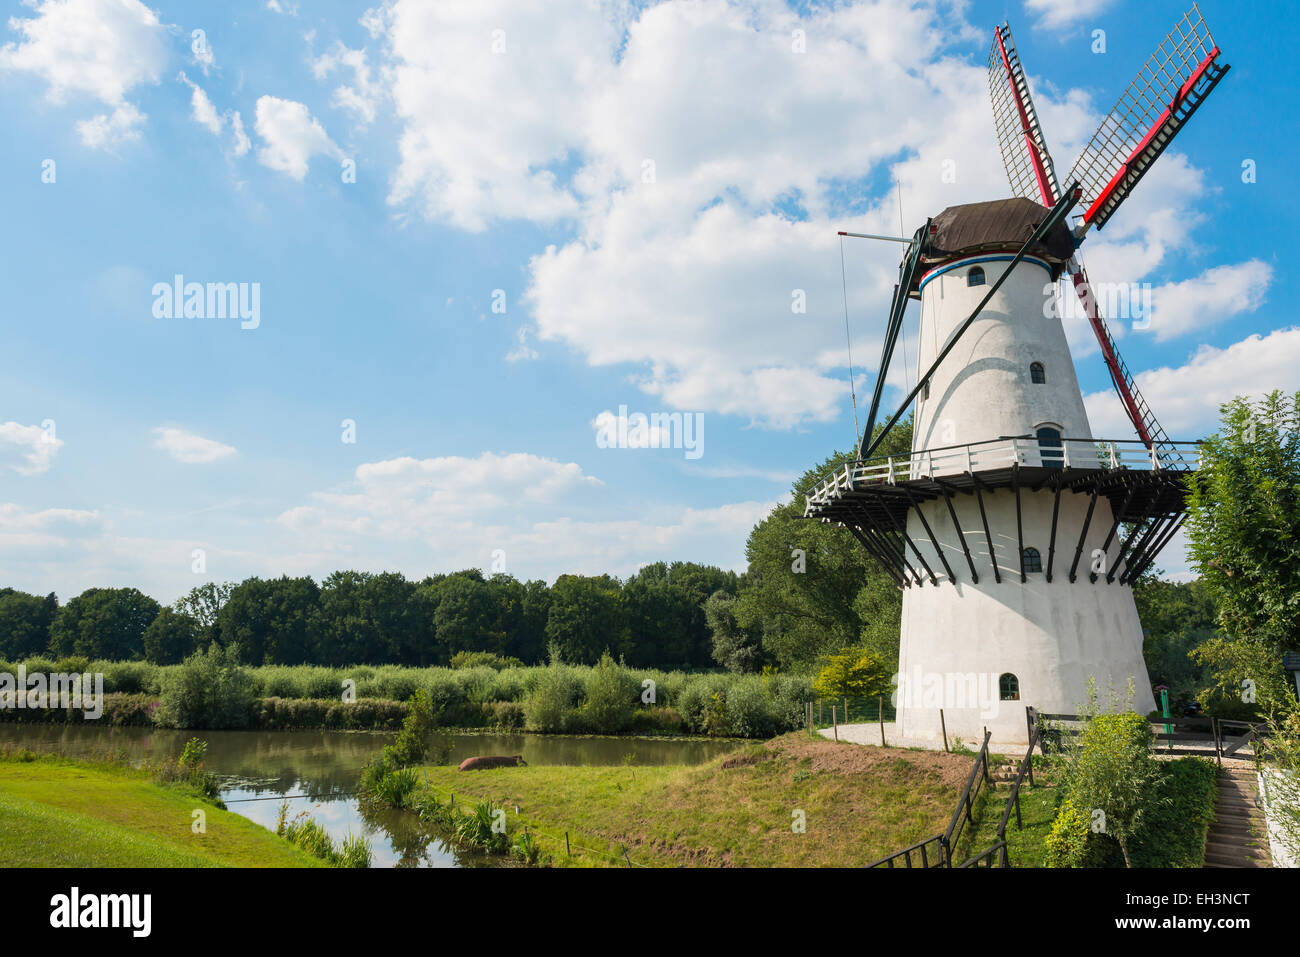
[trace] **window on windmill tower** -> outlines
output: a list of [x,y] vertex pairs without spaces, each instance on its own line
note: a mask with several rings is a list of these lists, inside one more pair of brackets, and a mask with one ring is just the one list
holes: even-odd
[[1034,362],[1030,364],[1031,384],[1045,384],[1046,380],[1044,366],[1038,362]]
[[1009,673],[1003,673],[999,679],[999,686],[1000,700],[1009,701],[1020,700],[1018,677],[1013,674]]
[[1038,550],[1032,547],[1029,547],[1022,550],[1022,571],[1027,574],[1030,573],[1037,573],[1042,571],[1041,556]]
[[967,281],[969,287],[980,286],[985,284],[985,272],[980,266],[974,266],[967,272]]

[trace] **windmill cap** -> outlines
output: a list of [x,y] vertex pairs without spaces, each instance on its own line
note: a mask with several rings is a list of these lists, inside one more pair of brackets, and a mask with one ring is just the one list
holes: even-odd
[[[1027,198],[1011,198],[948,207],[932,220],[929,242],[923,261],[927,268],[980,252],[1016,252],[1046,218],[1051,210]],[[1074,255],[1075,241],[1067,225],[1062,221],[1026,254],[1048,262],[1053,268],[1053,278],[1059,275],[1061,267]]]

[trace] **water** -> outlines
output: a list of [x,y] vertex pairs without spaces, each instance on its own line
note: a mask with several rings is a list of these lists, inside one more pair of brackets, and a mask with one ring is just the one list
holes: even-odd
[[[420,824],[414,814],[392,810],[362,812],[353,794],[362,768],[393,736],[380,732],[308,731],[185,731],[142,728],[0,723],[0,748],[7,744],[39,751],[59,751],[71,757],[91,757],[122,753],[133,763],[176,759],[188,739],[197,735],[208,743],[204,766],[222,782],[222,797],[229,809],[274,830],[282,802],[288,801],[291,816],[305,810],[338,840],[348,833],[362,833],[371,841],[374,867],[456,867],[498,865],[501,859],[462,850],[443,841],[438,833]],[[528,764],[573,766],[698,764],[735,747],[736,741],[701,739],[548,736],[544,735],[454,733],[440,736],[453,743],[452,763],[477,755],[521,755]]]

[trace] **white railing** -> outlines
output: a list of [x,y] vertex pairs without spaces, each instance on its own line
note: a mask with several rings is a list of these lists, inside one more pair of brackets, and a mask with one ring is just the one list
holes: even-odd
[[805,514],[814,506],[825,503],[860,485],[884,483],[895,484],[906,480],[1002,469],[1016,465],[1040,468],[1111,470],[1115,469],[1192,471],[1200,467],[1200,444],[1196,442],[1167,442],[1153,450],[1136,440],[1061,439],[1059,443],[1042,441],[1032,437],[1016,437],[915,452],[907,455],[884,457],[842,465],[809,495]]

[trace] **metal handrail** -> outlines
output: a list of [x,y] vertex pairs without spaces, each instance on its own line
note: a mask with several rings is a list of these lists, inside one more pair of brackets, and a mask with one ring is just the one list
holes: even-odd
[[[950,855],[967,822],[973,822],[972,812],[975,799],[978,795],[980,786],[989,780],[988,761],[988,747],[992,732],[986,731],[981,748],[971,769],[964,791],[944,836],[944,844]],[[976,776],[982,765],[984,774],[978,778],[978,785]]]
[[845,461],[837,464],[832,475],[808,494],[806,508],[824,503],[861,483],[880,483],[895,484],[916,477],[969,472],[1012,465],[1036,464],[1041,467],[1061,469],[1137,470],[1190,472],[1200,467],[1201,442],[1169,442],[1161,455],[1156,455],[1140,441],[1063,438],[1056,444],[1044,445],[1038,438],[1017,436],[961,445],[919,450],[905,455],[880,457],[856,462]]
[[980,862],[1000,851],[999,863],[995,865],[991,863],[986,866],[1010,867],[1007,850],[1006,831],[1013,807],[1016,813],[1018,829],[1023,827],[1019,799],[1019,789],[1027,774],[1033,787],[1032,762],[1033,753],[1041,733],[1042,723],[1031,720],[1031,731],[1029,745],[1019,767],[1000,819],[996,833],[996,840],[993,845],[963,863],[960,867],[970,867],[979,866]]
[[[979,787],[976,783],[976,774],[982,766],[984,771],[980,782],[988,781],[988,749],[991,733],[986,731],[980,751],[976,755],[966,785],[947,829],[944,833],[931,836],[872,862],[866,867],[873,868],[882,866],[893,868],[895,859],[903,858],[908,868],[912,867],[911,853],[919,850],[924,867],[952,867],[953,842],[960,840],[960,833],[964,825],[958,826],[964,816],[967,821],[972,821],[971,812],[975,799],[978,795]],[[938,843],[939,857],[935,863],[929,863],[924,847],[932,843]]]

